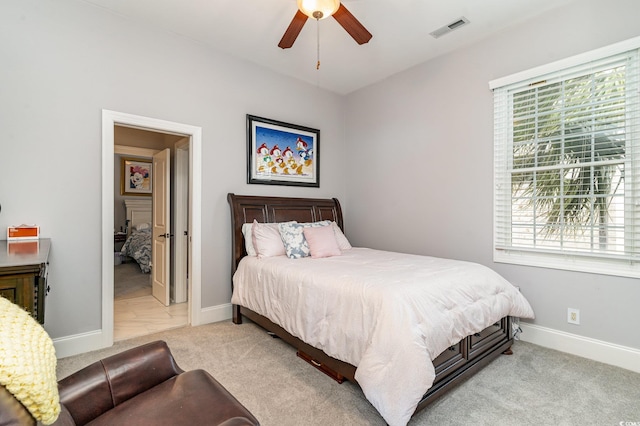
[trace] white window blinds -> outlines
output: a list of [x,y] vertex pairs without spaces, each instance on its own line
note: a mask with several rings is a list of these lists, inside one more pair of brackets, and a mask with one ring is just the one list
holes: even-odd
[[638,48],[612,54],[594,54],[587,60],[541,74],[531,73],[525,78],[494,88],[494,238],[495,260],[544,266],[584,270],[640,277],[640,231],[640,76]]

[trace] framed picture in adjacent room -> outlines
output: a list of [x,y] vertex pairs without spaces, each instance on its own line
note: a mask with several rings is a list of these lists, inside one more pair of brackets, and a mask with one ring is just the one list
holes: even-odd
[[150,160],[135,158],[123,158],[121,160],[121,195],[131,195],[152,196],[152,161]]

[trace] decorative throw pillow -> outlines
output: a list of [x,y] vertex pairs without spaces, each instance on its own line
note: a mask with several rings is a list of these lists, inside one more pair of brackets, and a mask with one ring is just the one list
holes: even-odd
[[340,249],[343,250],[347,250],[352,249],[352,247],[350,243],[338,225],[334,220],[332,223],[332,227],[334,231],[336,240]]
[[[268,257],[285,255],[285,247],[282,240],[277,223],[258,223],[255,219],[252,226],[252,231],[253,245],[258,257]],[[297,222],[293,221],[294,222],[284,222],[287,224],[294,224]]]
[[328,226],[332,223],[328,220],[326,221],[298,224],[300,223],[281,223],[278,225],[281,237],[284,244],[286,255],[290,258],[297,259],[310,256],[310,252],[308,244],[305,239],[303,232],[304,227],[313,227]]
[[341,255],[341,251],[335,236],[335,232],[332,226],[322,226],[320,227],[307,227],[303,228],[303,233],[309,247],[311,256],[313,258],[320,258],[324,257],[337,256]]
[[248,256],[258,256],[255,249],[253,243],[252,229],[253,223],[244,223],[242,226],[242,232],[244,237],[245,247]]

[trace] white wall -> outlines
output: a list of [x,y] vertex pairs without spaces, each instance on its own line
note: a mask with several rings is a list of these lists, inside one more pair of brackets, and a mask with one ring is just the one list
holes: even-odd
[[[640,350],[640,334],[636,330],[640,284],[640,280],[492,263],[493,100],[488,85],[490,80],[640,35],[640,3],[636,0],[585,0],[510,29],[497,36],[478,42],[471,47],[433,60],[348,96],[346,134],[353,163],[349,165],[346,218],[347,234],[353,244],[481,262],[495,269],[521,288],[536,312],[534,325]],[[580,309],[581,326],[569,325],[566,320],[568,307]]]
[[[283,195],[345,198],[341,175],[329,171],[343,169],[343,98],[243,61],[236,60],[181,37],[131,22],[79,0],[3,0],[0,4],[0,91],[0,228],[25,222],[40,224],[42,236],[52,238],[49,275],[51,292],[47,298],[45,327],[53,339],[101,330],[101,110],[105,109],[202,127],[202,242],[202,308],[230,303],[230,216],[226,193]],[[320,129],[320,189],[246,184],[246,152],[245,117],[247,113]]]

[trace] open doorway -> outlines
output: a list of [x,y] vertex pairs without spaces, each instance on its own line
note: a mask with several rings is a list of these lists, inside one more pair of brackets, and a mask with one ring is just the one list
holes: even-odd
[[[186,300],[185,324],[200,325],[201,275],[201,240],[200,236],[201,222],[200,210],[201,200],[201,166],[200,162],[201,142],[201,128],[193,126],[111,111],[103,110],[103,175],[102,198],[103,209],[102,232],[103,237],[102,276],[103,311],[102,346],[110,346],[114,342],[114,282],[116,243],[115,233],[120,232],[120,226],[116,218],[115,185],[117,173],[121,166],[116,159],[116,149],[120,154],[139,158],[150,154],[145,149],[155,150],[155,148],[142,146],[137,142],[126,142],[122,145],[117,145],[118,141],[122,142],[116,134],[123,129],[127,132],[143,131],[159,135],[164,139],[177,136],[181,139],[170,143],[180,159],[180,167],[176,167],[180,174],[170,185],[179,189],[182,208],[177,209],[181,214],[172,213],[177,217],[182,217],[180,224],[187,229],[171,229],[164,232],[165,237],[178,234],[183,238],[184,244],[180,244],[188,253],[168,258],[166,276],[170,278],[174,274],[183,274],[185,283],[181,291],[174,287],[170,298],[176,301],[182,298]],[[181,265],[182,270],[175,265],[182,260],[175,259],[186,259],[185,264]],[[173,199],[170,204],[175,207],[178,203]],[[125,222],[122,232],[127,235]]]
[[[186,264],[188,257],[188,199],[182,196],[188,192],[188,154],[190,142],[189,136],[116,125],[114,131],[114,342],[160,331],[188,325],[188,269]],[[184,158],[187,159],[185,172]]]

